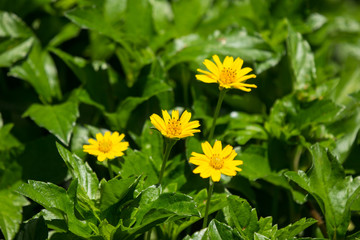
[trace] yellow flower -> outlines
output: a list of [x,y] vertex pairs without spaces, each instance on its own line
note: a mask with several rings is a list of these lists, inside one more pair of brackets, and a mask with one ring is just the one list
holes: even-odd
[[189,136],[193,136],[193,133],[200,132],[200,130],[195,128],[200,127],[199,121],[193,121],[189,122],[191,117],[191,113],[184,111],[179,120],[179,110],[172,110],[172,114],[171,118],[169,114],[166,110],[162,110],[162,114],[163,118],[156,114],[152,114],[150,117],[151,122],[162,134],[164,136],[168,138],[184,138]]
[[200,177],[205,178],[211,177],[214,182],[218,182],[221,177],[221,173],[230,176],[235,176],[237,171],[243,170],[236,166],[243,164],[243,161],[234,159],[237,154],[234,150],[232,146],[228,145],[223,149],[221,141],[216,141],[212,149],[211,145],[207,142],[202,143],[202,149],[205,154],[201,154],[194,152],[191,153],[191,156],[189,162],[199,166],[192,171],[196,174],[200,172]]
[[98,161],[103,161],[107,159],[114,159],[115,157],[119,157],[125,154],[122,152],[124,151],[128,148],[129,144],[128,142],[122,142],[123,139],[125,135],[123,134],[119,135],[119,133],[115,131],[112,135],[109,131],[108,131],[104,133],[104,137],[101,133],[96,134],[96,140],[94,139],[90,139],[87,141],[91,144],[89,145],[83,145],[83,151],[95,156],[97,156]]
[[256,78],[256,74],[245,75],[252,71],[252,69],[248,67],[242,68],[243,60],[238,57],[234,61],[233,57],[226,56],[224,62],[222,63],[217,55],[213,55],[213,62],[207,59],[204,60],[204,64],[210,72],[199,69],[196,70],[205,75],[200,74],[196,75],[196,78],[201,81],[207,83],[218,83],[221,88],[225,88],[227,89],[232,88],[236,88],[248,92],[252,90],[249,88],[257,88],[256,84],[249,84],[243,83],[248,79],[252,78]]

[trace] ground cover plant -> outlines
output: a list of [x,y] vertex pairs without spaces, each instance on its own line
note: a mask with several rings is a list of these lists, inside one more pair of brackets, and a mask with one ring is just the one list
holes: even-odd
[[360,148],[359,144],[360,112],[360,13],[359,2],[347,0],[190,0],[0,0],[0,239],[10,240],[145,239],[356,239],[360,238]]

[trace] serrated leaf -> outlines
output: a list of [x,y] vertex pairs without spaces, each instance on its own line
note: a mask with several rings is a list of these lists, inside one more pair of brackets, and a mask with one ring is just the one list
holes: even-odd
[[278,230],[276,234],[276,239],[284,240],[293,238],[307,228],[317,222],[315,219],[307,218],[309,219],[303,218],[298,221],[283,228]]
[[73,233],[79,236],[86,238],[90,237],[92,230],[87,223],[80,220],[76,218],[74,210],[75,206],[73,201],[69,197],[64,189],[55,185],[51,183],[47,183],[36,181],[29,180],[27,184],[25,182],[16,190],[21,194],[31,199],[41,205],[45,208],[50,210],[54,208],[61,211],[67,215],[68,225],[68,229]]
[[316,71],[314,57],[309,44],[306,40],[304,40],[301,34],[293,30],[293,29],[289,24],[288,33],[289,33],[287,41],[287,51],[289,58],[289,60],[294,78],[294,89],[299,90],[304,90],[311,86],[315,83],[316,75]]
[[100,189],[101,193],[100,204],[100,209],[101,211],[105,211],[107,209],[111,206],[121,201],[123,198],[129,191],[132,187],[138,183],[139,179],[139,177],[131,177],[123,179],[118,179],[114,178],[107,182],[102,182],[101,185]]
[[233,195],[231,195],[227,197],[228,205],[232,222],[237,229],[238,231],[242,232],[251,239],[254,233],[259,230],[258,219],[257,215],[256,210],[252,208],[248,202],[244,199],[238,198],[240,197]]
[[34,41],[33,34],[32,32],[21,19],[14,14],[9,12],[0,11],[0,38],[3,38],[0,42],[0,67],[10,67],[14,63],[19,60],[26,57]]
[[290,171],[285,173],[288,178],[313,195],[325,216],[328,235],[330,239],[337,238],[342,238],[345,236],[350,220],[350,207],[354,199],[359,196],[360,190],[360,178],[358,177],[354,179],[350,176],[345,176],[344,170],[338,161],[325,149],[318,144],[316,144],[308,148],[312,156],[313,166],[307,175],[303,171],[295,172]]
[[64,103],[56,105],[45,105],[35,104],[31,105],[29,109],[23,114],[23,118],[29,116],[38,125],[45,128],[53,134],[62,142],[66,145],[69,145],[71,135],[77,119],[79,115],[78,108],[78,103],[73,101],[68,101]]
[[210,223],[207,230],[208,235],[210,239],[218,240],[227,239],[240,239],[233,234],[233,231],[231,227],[225,224],[220,222],[215,219],[213,219]]
[[14,238],[19,229],[20,225],[22,221],[22,206],[28,205],[28,201],[22,196],[7,189],[0,190],[0,228],[6,240],[10,240]]
[[138,176],[143,175],[147,177],[145,185],[146,187],[157,183],[158,181],[158,173],[157,171],[158,167],[156,166],[151,158],[143,153],[135,150],[135,151],[128,149],[127,152],[126,156],[124,156],[124,161],[121,165],[121,175],[123,178],[127,178],[133,176]]
[[9,75],[14,77],[19,78],[28,82],[32,85],[38,94],[40,98],[45,102],[50,103],[55,96],[59,100],[61,97],[61,91],[56,67],[49,53],[45,50],[41,49],[40,43],[36,41],[33,46],[31,51],[27,59],[20,65],[12,67],[9,72]]
[[73,154],[61,145],[59,143],[55,143],[60,154],[67,166],[73,178],[78,180],[79,185],[87,196],[92,200],[98,199],[98,189],[99,183],[98,179],[96,175],[87,163],[74,154]]

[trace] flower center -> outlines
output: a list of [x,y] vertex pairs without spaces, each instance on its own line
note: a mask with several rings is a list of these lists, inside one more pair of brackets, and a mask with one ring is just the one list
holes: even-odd
[[98,146],[99,151],[100,151],[104,153],[106,153],[110,151],[112,147],[112,141],[109,139],[106,139],[99,141],[99,148]]
[[216,169],[221,169],[223,167],[224,163],[223,157],[222,159],[219,154],[213,154],[210,160],[210,166]]
[[174,119],[170,119],[168,122],[167,129],[168,134],[175,136],[177,136],[181,134],[182,130],[181,122],[178,120]]
[[223,68],[220,74],[220,81],[226,84],[231,84],[231,83],[235,82],[236,76],[236,71],[230,68]]

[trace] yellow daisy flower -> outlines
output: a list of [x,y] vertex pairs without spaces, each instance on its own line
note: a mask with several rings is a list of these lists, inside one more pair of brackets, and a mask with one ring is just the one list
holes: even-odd
[[104,137],[101,133],[96,134],[96,140],[94,139],[90,139],[87,141],[91,144],[89,145],[83,145],[83,151],[95,156],[97,156],[98,161],[103,161],[107,159],[114,159],[115,157],[119,157],[125,154],[122,152],[124,151],[128,148],[129,144],[128,142],[122,142],[123,139],[125,135],[123,134],[119,135],[119,133],[115,131],[112,135],[109,131],[108,131],[104,133]]
[[223,150],[221,141],[216,141],[213,147],[207,142],[202,143],[202,149],[205,154],[200,154],[192,151],[189,162],[199,166],[192,171],[196,174],[200,172],[200,177],[205,178],[211,177],[214,182],[220,181],[221,173],[230,176],[235,176],[237,171],[243,170],[236,166],[243,164],[243,161],[234,159],[237,154],[231,145],[227,145]]
[[162,134],[164,136],[168,138],[178,139],[183,138],[190,136],[193,136],[193,133],[200,132],[200,129],[194,129],[200,126],[199,121],[193,121],[189,122],[191,117],[191,113],[185,110],[179,120],[179,110],[172,110],[172,114],[171,118],[169,114],[166,110],[162,110],[162,114],[163,118],[156,114],[152,114],[150,117],[151,122]]
[[197,69],[201,74],[196,75],[196,78],[201,81],[207,83],[218,83],[221,88],[229,89],[230,88],[236,88],[247,92],[251,92],[251,88],[257,88],[256,84],[249,84],[243,83],[248,79],[252,78],[256,78],[256,74],[245,75],[252,71],[252,69],[248,67],[242,68],[243,60],[238,57],[234,61],[233,57],[226,56],[223,63],[222,63],[217,55],[213,55],[214,63],[206,58],[203,63],[207,68],[210,72],[199,69]]

